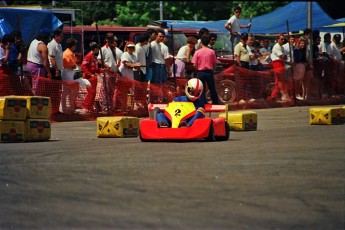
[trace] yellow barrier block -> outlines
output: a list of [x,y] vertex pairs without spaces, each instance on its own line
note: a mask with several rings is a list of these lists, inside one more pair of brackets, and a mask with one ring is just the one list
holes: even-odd
[[46,119],[27,119],[25,122],[25,140],[28,141],[46,141],[50,139],[51,137],[51,127],[50,120]]
[[38,96],[17,96],[15,97],[22,98],[23,98],[27,100],[27,105],[26,103],[27,111],[27,118],[44,119],[48,119],[50,118],[51,110],[51,102],[50,97]]
[[[229,111],[228,114],[228,121],[230,128],[230,130],[237,131],[253,131],[257,130],[257,113],[253,111],[248,110],[244,110],[240,111]],[[219,117],[223,118],[227,118],[225,113],[221,113],[220,115],[219,113]]]
[[345,123],[345,109],[340,107],[319,107],[315,108],[310,108],[309,110],[310,116],[310,120],[309,120],[311,125],[332,125],[341,124]]
[[21,98],[14,96],[2,96],[4,97],[0,97],[0,119],[5,120],[25,120],[26,118],[27,109],[26,108],[27,104],[27,100],[23,98]]
[[125,116],[115,116],[113,117],[98,117],[97,120],[97,137],[137,137],[139,134],[139,118],[135,117]]
[[24,121],[6,120],[0,120],[0,142],[24,142],[25,140],[25,123]]

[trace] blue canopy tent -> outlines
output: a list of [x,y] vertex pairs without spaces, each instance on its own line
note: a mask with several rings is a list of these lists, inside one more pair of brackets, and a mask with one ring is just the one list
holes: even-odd
[[52,31],[62,26],[62,22],[50,11],[44,10],[30,10],[22,9],[4,8],[0,8],[0,37],[15,30],[20,31],[22,34],[23,41],[28,44],[38,35],[40,30],[44,28]]
[[[308,2],[292,2],[270,13],[252,18],[252,26],[249,32],[256,34],[274,34],[287,32],[287,28],[286,24],[287,20],[289,24],[289,31],[296,31],[303,30],[307,27],[308,11]],[[224,26],[224,25],[228,19],[227,20],[211,21],[210,22],[204,21],[189,21],[167,20],[166,21],[169,27],[171,25],[176,28],[199,28],[203,27],[215,29],[228,33]],[[338,22],[330,17],[320,6],[317,2],[312,2],[312,29],[317,29],[323,32],[324,26],[333,24]],[[249,19],[240,19],[240,24],[245,25],[249,23]],[[249,29],[242,29],[242,32],[247,32]]]

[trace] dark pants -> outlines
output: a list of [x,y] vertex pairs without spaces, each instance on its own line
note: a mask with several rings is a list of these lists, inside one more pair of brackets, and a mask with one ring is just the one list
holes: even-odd
[[207,85],[207,86],[210,91],[211,98],[212,100],[212,104],[219,104],[218,95],[216,91],[215,83],[214,78],[214,74],[213,70],[201,70],[203,71],[198,71],[197,75],[198,79],[199,79],[202,81],[204,88],[203,92],[201,96],[201,100],[206,104],[207,103],[206,94],[206,83]]

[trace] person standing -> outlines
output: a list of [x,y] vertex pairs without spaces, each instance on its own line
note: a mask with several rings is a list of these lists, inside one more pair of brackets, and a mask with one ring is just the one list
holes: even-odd
[[339,34],[334,34],[333,37],[331,44],[329,46],[329,56],[330,58],[333,62],[333,68],[332,87],[331,87],[333,92],[332,93],[335,97],[335,95],[344,94],[344,83],[345,79],[344,72],[344,61],[342,61],[342,56],[339,48],[341,44],[341,35]]
[[204,27],[200,29],[198,33],[198,36],[199,38],[196,45],[195,46],[195,50],[199,50],[197,49],[201,48],[201,38],[205,36],[208,36],[209,34],[209,30],[206,28]]
[[[293,55],[293,60],[292,64],[293,68],[293,77],[294,89],[293,89],[296,96],[295,97],[300,100],[304,100],[306,97],[306,91],[305,84],[303,84],[303,82],[306,78],[307,57],[306,52],[306,45],[305,47],[306,42],[304,38],[300,38],[298,42],[296,47],[294,48]],[[300,93],[301,88],[302,89],[302,93]]]
[[[76,49],[77,45],[77,40],[73,38],[68,38],[66,41],[67,48],[63,53],[63,69],[61,73],[62,81],[62,90],[60,108],[62,113],[71,114],[75,113],[75,101],[77,97],[79,89],[79,84],[74,81],[75,70],[77,67],[77,59],[74,53]],[[66,107],[68,103],[69,107]]]
[[289,100],[288,90],[287,79],[286,81],[285,70],[285,62],[287,58],[286,52],[283,47],[284,42],[285,38],[283,34],[279,34],[277,38],[277,41],[272,50],[271,57],[272,61],[272,65],[275,76],[275,86],[271,94],[268,99],[272,100],[276,100],[278,96],[279,91],[281,95],[281,100],[285,101]]
[[234,53],[235,61],[235,65],[239,67],[249,69],[249,63],[250,59],[248,49],[247,51],[247,46],[248,34],[246,33],[242,33],[240,36],[240,42],[235,46]]
[[161,51],[165,61],[167,75],[170,76],[172,76],[171,65],[172,67],[172,56],[170,56],[169,51],[169,49],[167,45],[172,35],[167,32],[169,31],[165,31],[165,34],[162,42],[160,43],[161,47]]
[[187,39],[187,44],[181,47],[178,52],[175,58],[176,76],[177,77],[184,77],[186,74],[186,65],[190,64],[191,62],[192,50],[194,50],[197,42],[197,39],[193,36],[189,36]]
[[[117,75],[120,71],[118,70],[118,66],[117,61],[122,57],[116,54],[116,41],[117,39],[112,32],[108,32],[106,37],[105,44],[101,49],[97,58],[100,65],[104,64],[105,76],[102,78],[98,79],[98,82],[101,87],[102,106],[104,110],[108,106],[112,105],[112,100],[115,89],[115,84]],[[102,58],[101,56],[102,53]]]
[[21,66],[22,68],[22,62],[24,57],[25,49],[25,45],[22,41],[22,37],[21,32],[17,31],[14,31],[10,33],[10,34],[14,40],[14,42],[10,47],[8,63],[9,67],[10,68],[12,73],[15,74],[18,72],[18,68]]
[[48,30],[42,29],[35,39],[31,42],[28,50],[27,59],[27,63],[26,68],[29,73],[33,75],[44,77],[50,79],[52,79],[52,75],[51,75],[49,62],[48,58],[49,54],[48,53],[48,49],[47,45],[49,41],[49,36],[50,32]]
[[[206,85],[207,83],[207,86],[210,91],[212,102],[212,104],[219,104],[218,96],[216,90],[214,78],[214,71],[216,66],[217,60],[214,50],[210,49],[208,46],[210,42],[210,36],[205,36],[201,38],[201,48],[195,52],[195,53],[192,59],[192,63],[194,64],[194,67],[197,72],[197,78],[201,80],[204,86]],[[207,103],[206,92],[205,86],[204,88],[201,97],[202,102],[206,104]]]
[[135,44],[132,42],[128,41],[125,46],[125,51],[122,56],[121,60],[121,64],[119,69],[123,77],[124,76],[133,79],[134,79],[134,76],[133,69],[140,69],[141,64],[139,63],[135,54]]
[[148,81],[152,80],[152,49],[151,42],[155,41],[157,36],[158,35],[156,30],[152,28],[148,28],[147,31],[147,32],[150,36],[150,38],[148,43],[145,47],[144,45],[144,49],[146,56],[146,81]]
[[14,42],[12,36],[8,34],[6,34],[1,38],[0,51],[0,74],[6,73],[4,74],[10,74],[10,68],[8,67],[8,63],[10,48],[11,44]]
[[135,80],[137,80],[141,82],[145,82],[146,80],[146,71],[147,73],[146,65],[147,65],[146,61],[146,57],[144,47],[148,44],[150,37],[151,36],[147,33],[144,33],[139,36],[139,40],[135,47],[135,54],[138,60],[138,61],[141,65],[140,69],[137,70],[135,76],[136,74]]
[[232,46],[232,50],[234,50],[234,47],[239,43],[240,39],[241,32],[240,31],[241,28],[249,28],[251,27],[251,23],[250,23],[247,25],[240,25],[240,21],[239,20],[242,9],[240,6],[236,6],[233,11],[233,15],[230,18],[225,24],[224,26],[227,31],[228,29],[230,36],[230,42]]
[[214,49],[213,47],[215,44],[217,40],[217,34],[213,33],[211,33],[210,36],[210,44],[208,46],[209,48]]
[[165,55],[163,55],[160,42],[161,43],[163,40],[164,36],[164,32],[163,30],[159,30],[157,35],[156,40],[151,42],[152,52],[152,78],[151,83],[157,83],[161,84],[166,82],[167,80],[167,73],[165,59],[170,57]]
[[52,40],[47,45],[49,53],[49,57],[50,71],[53,79],[57,80],[61,80],[61,72],[63,69],[63,52],[61,44],[64,38],[63,31],[59,29],[57,29],[53,32],[54,36]]
[[101,69],[98,68],[98,64],[96,60],[98,56],[100,47],[99,46],[96,42],[91,42],[89,45],[91,51],[87,54],[85,55],[81,65],[81,68],[83,73],[83,77],[89,81],[91,85],[91,86],[87,88],[87,94],[84,100],[84,103],[82,107],[81,113],[84,113],[93,109],[93,106],[95,102],[97,83],[98,82],[97,78],[98,78],[97,74],[101,72]]

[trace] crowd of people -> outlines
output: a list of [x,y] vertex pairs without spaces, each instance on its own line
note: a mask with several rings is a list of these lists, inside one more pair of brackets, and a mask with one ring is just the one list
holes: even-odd
[[[93,110],[96,105],[102,109],[113,108],[116,103],[114,96],[116,92],[116,80],[122,76],[141,82],[150,82],[156,84],[165,84],[169,77],[199,78],[204,86],[204,90],[200,97],[203,103],[207,103],[206,94],[206,87],[210,92],[210,97],[214,105],[219,103],[214,76],[217,60],[216,54],[213,47],[217,39],[217,35],[209,32],[208,28],[201,28],[198,35],[199,39],[192,36],[187,38],[187,43],[180,48],[175,57],[169,54],[167,44],[171,36],[166,29],[147,28],[146,33],[141,34],[136,44],[130,41],[126,41],[123,51],[118,44],[118,39],[112,32],[108,32],[102,45],[92,41],[89,45],[90,51],[84,57],[79,68],[74,53],[76,49],[78,40],[71,38],[66,39],[67,48],[63,50],[61,44],[65,36],[60,28],[52,32],[43,28],[28,46],[23,44],[20,32],[16,31],[2,36],[0,46],[0,72],[11,75],[23,72],[23,64],[26,59],[26,71],[32,75],[51,80],[61,81],[61,88],[50,88],[50,93],[58,97],[59,108],[56,113],[72,114],[76,112],[84,113]],[[344,70],[345,50],[344,43],[340,42],[341,38],[339,34],[335,34],[332,39],[329,33],[325,34],[323,43],[318,31],[313,31],[309,28],[305,29],[302,37],[296,37],[285,34],[279,34],[276,39],[275,45],[271,47],[268,40],[259,41],[249,34],[240,32],[241,27],[250,29],[251,23],[247,25],[240,25],[239,18],[241,7],[235,7],[234,14],[224,25],[229,32],[234,56],[234,64],[239,67],[255,71],[265,70],[265,64],[270,64],[275,74],[275,86],[271,94],[267,99],[287,101],[296,98],[302,100],[307,99],[310,89],[310,82],[313,77],[319,81],[319,94],[320,98],[344,94],[345,82]],[[40,78],[32,78],[31,86],[33,95],[46,95],[46,90]],[[81,86],[86,88],[87,94],[80,109],[76,107],[75,102]],[[309,42],[314,43],[310,51]]]
[[[180,48],[176,57],[170,56],[167,44],[171,36],[166,29],[160,29],[148,28],[146,33],[141,34],[137,44],[127,40],[123,50],[118,47],[118,38],[111,32],[107,33],[103,45],[92,41],[89,45],[90,51],[84,57],[80,66],[78,68],[75,52],[78,40],[69,37],[65,42],[67,47],[64,51],[61,44],[64,40],[64,34],[60,28],[52,32],[43,28],[31,43],[25,48],[21,39],[21,35],[18,31],[2,36],[0,50],[0,69],[3,74],[14,75],[24,71],[22,69],[25,59],[26,71],[34,76],[39,76],[31,79],[32,95],[46,96],[48,89],[53,96],[58,98],[59,108],[52,113],[59,113],[72,114],[76,112],[81,113],[86,113],[97,107],[104,109],[115,106],[114,96],[116,92],[115,86],[116,80],[122,76],[142,82],[150,82],[154,84],[165,84],[170,76],[184,77],[190,73],[192,78],[195,73],[211,90],[212,102],[218,104],[218,99],[215,89],[213,74],[216,63],[216,55],[212,48],[217,38],[216,34],[210,34],[206,27],[199,31],[203,33],[198,42],[195,37],[188,37],[185,45]],[[79,91],[79,84],[87,89],[87,93],[81,108],[76,108],[75,102]],[[61,87],[49,88],[45,87],[46,82],[41,79],[61,81]],[[206,104],[206,96],[204,91],[202,98]]]
[[[310,94],[311,79],[316,79],[318,87],[318,95],[319,99],[331,97],[345,96],[345,75],[344,71],[345,51],[345,39],[341,43],[341,34],[335,34],[331,41],[331,34],[327,32],[324,36],[324,40],[322,43],[319,30],[312,31],[309,27],[304,30],[303,36],[299,37],[286,34],[279,34],[276,39],[273,47],[269,47],[269,41],[265,39],[262,43],[255,40],[249,33],[240,33],[240,28],[251,28],[251,23],[244,25],[240,25],[239,18],[241,11],[241,7],[235,7],[233,16],[225,23],[224,27],[229,31],[231,44],[232,44],[234,53],[234,64],[239,67],[249,69],[254,71],[265,70],[265,64],[271,64],[275,75],[275,86],[271,94],[267,99],[281,101],[290,101],[295,99],[306,100]],[[314,44],[310,50],[310,43]]]

